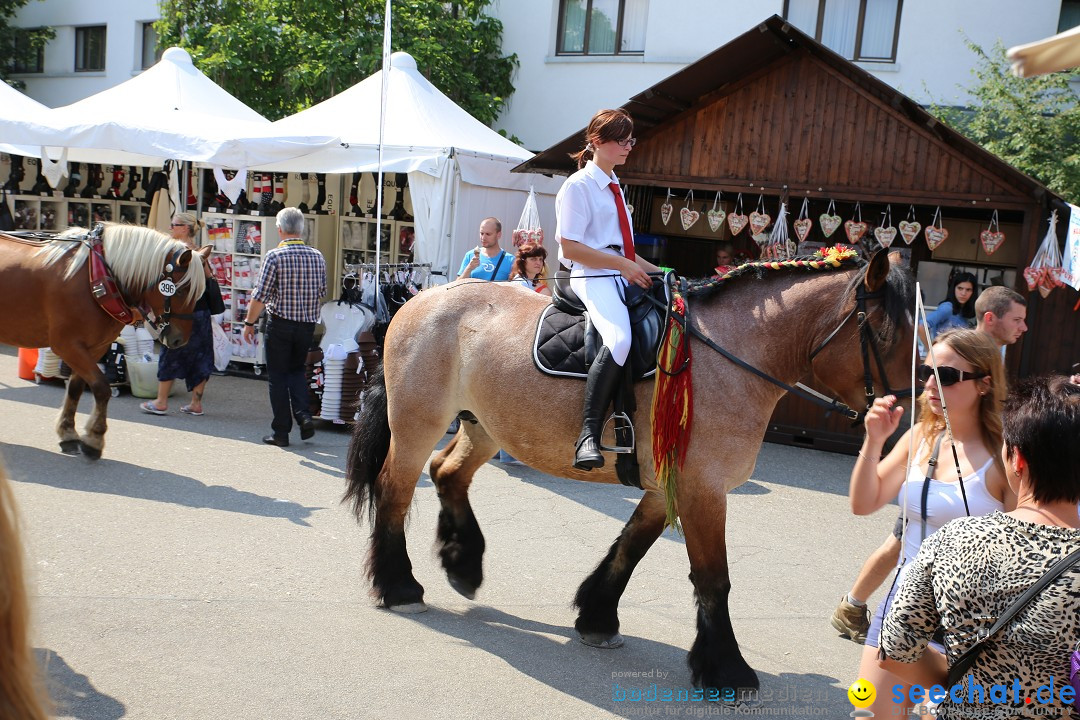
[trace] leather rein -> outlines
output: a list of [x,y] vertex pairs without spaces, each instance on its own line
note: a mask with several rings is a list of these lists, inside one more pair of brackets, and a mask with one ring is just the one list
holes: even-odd
[[91,293],[101,308],[113,318],[127,325],[134,324],[139,321],[133,309],[160,335],[169,326],[172,319],[194,319],[194,313],[172,313],[171,302],[177,288],[175,275],[179,270],[179,259],[186,250],[177,250],[168,259],[160,276],[146,286],[140,294],[140,298],[156,286],[165,301],[162,318],[156,318],[147,302],[133,302],[115,279],[115,274],[104,257],[103,240],[104,224],[96,223],[93,229],[85,235],[74,239],[87,247],[90,253],[89,259]]
[[[867,300],[878,299],[884,296],[884,291],[868,292],[861,284],[856,291],[856,304],[816,348],[809,355],[810,361],[835,339],[841,329],[856,315],[860,331],[860,346],[863,364],[866,406],[862,412],[856,411],[838,399],[829,397],[801,383],[789,384],[748,363],[719,345],[690,324],[690,303],[685,303],[685,317],[672,313],[670,304],[665,308],[668,318],[673,318],[685,328],[683,335],[685,343],[691,335],[734,364],[790,393],[824,408],[827,414],[837,411],[857,424],[871,407],[876,396],[870,361],[871,352],[885,387],[885,395],[892,394],[901,399],[911,396],[910,388],[899,390],[893,389],[888,379],[878,343],[868,321]],[[683,366],[673,371],[664,370],[658,358],[657,368],[668,375],[677,375],[686,369],[689,360],[684,361]],[[667,273],[664,283],[674,282],[674,273]],[[659,307],[662,303],[650,295],[645,296]],[[681,279],[680,284],[685,296],[685,279]]]

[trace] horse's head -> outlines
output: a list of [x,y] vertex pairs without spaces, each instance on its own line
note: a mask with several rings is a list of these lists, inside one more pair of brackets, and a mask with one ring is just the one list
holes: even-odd
[[213,246],[206,246],[195,252],[180,243],[172,241],[176,247],[171,247],[157,280],[145,288],[141,299],[144,307],[152,311],[153,318],[147,318],[158,334],[158,339],[167,349],[175,349],[187,343],[192,329],[194,307],[205,291],[205,263]]
[[914,284],[909,270],[901,265],[899,254],[880,251],[872,256],[868,264],[859,270],[847,286],[842,302],[837,305],[834,317],[822,320],[822,332],[810,356],[813,374],[816,380],[841,398],[853,409],[863,411],[872,404],[875,396],[894,395],[901,398],[910,397],[910,389],[906,383],[910,376],[911,350],[914,339]]

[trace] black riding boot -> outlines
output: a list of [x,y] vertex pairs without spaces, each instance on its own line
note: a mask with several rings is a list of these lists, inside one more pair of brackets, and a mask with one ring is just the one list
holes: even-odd
[[603,467],[605,462],[600,447],[601,435],[607,409],[617,388],[624,369],[615,362],[609,350],[605,345],[600,351],[590,367],[586,383],[582,431],[576,443],[575,468],[585,470]]

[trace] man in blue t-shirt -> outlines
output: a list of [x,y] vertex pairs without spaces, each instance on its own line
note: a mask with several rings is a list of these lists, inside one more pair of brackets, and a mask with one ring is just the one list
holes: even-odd
[[465,254],[460,267],[458,279],[468,278],[501,281],[508,280],[513,265],[514,255],[502,250],[500,245],[502,225],[498,218],[488,217],[483,220],[479,228],[480,244]]

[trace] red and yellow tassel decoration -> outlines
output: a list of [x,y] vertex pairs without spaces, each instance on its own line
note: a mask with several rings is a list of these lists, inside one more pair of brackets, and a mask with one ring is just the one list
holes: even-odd
[[684,326],[674,315],[685,321],[685,300],[677,291],[673,296],[672,313],[658,355],[658,366],[651,414],[654,469],[659,488],[664,492],[666,503],[666,515],[665,526],[671,526],[681,534],[676,493],[678,474],[685,461],[690,437],[693,409],[690,347]]

